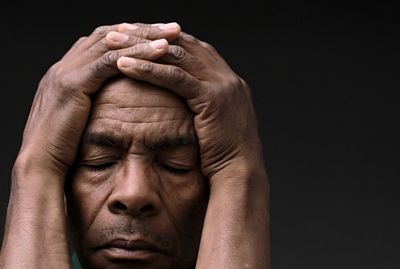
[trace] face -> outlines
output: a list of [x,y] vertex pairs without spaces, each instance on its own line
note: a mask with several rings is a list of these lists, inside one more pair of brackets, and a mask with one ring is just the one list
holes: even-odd
[[200,169],[198,147],[193,125],[193,117],[183,100],[164,89],[125,78],[119,78],[105,85],[93,100],[92,111],[83,137],[74,168],[67,182],[66,191],[68,206],[68,214],[74,246],[84,268],[194,268],[198,250],[204,216],[208,199],[208,187]]

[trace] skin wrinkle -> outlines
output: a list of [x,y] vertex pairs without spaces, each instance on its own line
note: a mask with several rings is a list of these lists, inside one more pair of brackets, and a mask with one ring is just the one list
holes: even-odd
[[147,105],[141,106],[125,106],[113,103],[114,102],[104,102],[102,103],[97,103],[97,105],[98,107],[103,106],[107,106],[109,105],[115,107],[113,108],[122,109],[152,109],[156,108],[165,109],[180,109],[185,111],[188,109],[176,106],[164,106],[166,105],[154,106]]
[[[186,117],[186,122],[183,120],[168,120],[161,122],[143,123],[137,122],[133,123],[129,121],[130,122],[125,122],[118,119],[110,119],[108,118],[104,119],[100,119],[95,116],[93,118],[98,120],[101,128],[95,127],[94,129],[101,133],[105,132],[110,134],[110,136],[117,136],[113,134],[116,134],[120,132],[115,131],[115,127],[118,127],[118,130],[123,130],[121,129],[127,128],[131,130],[130,133],[136,133],[141,132],[141,137],[136,136],[132,137],[137,144],[143,143],[147,147],[152,147],[152,145],[156,145],[163,141],[165,138],[184,137],[193,137],[192,141],[198,142],[195,138],[195,133],[192,126],[188,125],[188,121]],[[155,136],[155,134],[160,133],[164,133],[168,132],[167,136],[163,137]],[[111,124],[109,122],[117,122],[112,124],[112,129],[106,127]],[[132,128],[126,127],[131,124]],[[133,145],[129,144],[130,145],[126,147],[131,147]],[[176,122],[176,124],[171,124],[172,122]],[[166,123],[161,125],[160,123]]]
[[185,120],[184,118],[172,119],[166,119],[158,121],[136,121],[134,122],[121,120],[121,119],[114,118],[108,117],[110,118],[99,116],[98,117],[94,117],[91,119],[95,120],[99,120],[103,119],[108,120],[112,120],[119,121],[123,123],[128,123],[143,124],[150,123],[148,124],[154,123],[167,122],[174,121]]
[[[94,218],[89,222],[88,227],[90,228],[93,224],[96,219],[99,215],[99,213],[102,208],[102,207],[109,198],[112,193],[113,189],[114,188],[110,188],[110,190],[105,194],[103,200],[102,198],[100,203],[98,203],[98,208],[95,208],[94,213]],[[111,180],[107,180],[104,187],[106,190],[107,184],[110,185],[113,180],[112,175],[110,179]],[[81,236],[80,238],[82,238]]]
[[[109,197],[112,193],[112,188],[107,191],[107,187],[113,182],[112,174],[110,179],[102,182],[98,182],[98,184],[95,184],[101,188],[99,192],[103,194],[104,193],[105,193],[104,197],[102,199],[100,204],[99,202],[97,207],[95,207],[93,216],[95,216],[89,221],[88,226],[89,227],[91,227],[96,218],[104,203]],[[92,185],[91,184],[87,184],[87,191],[85,192],[92,192],[94,189]],[[95,181],[95,179],[94,178],[98,177],[98,174],[94,174],[90,179],[90,181]],[[80,234],[79,238],[83,238],[82,234],[81,236]],[[102,192],[101,190],[105,190],[106,192]],[[82,186],[83,187],[86,185]]]
[[[118,107],[130,107],[134,108],[139,107],[135,104],[130,104],[127,106],[125,104],[127,100],[134,99],[140,99],[141,103],[140,107],[154,107],[154,106],[162,108],[177,108],[185,110],[191,113],[184,98],[174,95],[171,91],[157,87],[159,92],[156,96],[148,95],[144,96],[141,94],[133,92],[128,89],[122,89],[117,93],[110,93],[109,95],[112,102],[104,100],[99,101],[96,105],[109,104],[113,104],[113,106]],[[174,100],[171,99],[169,100],[164,99],[164,104],[156,104],[157,98],[162,97],[170,97],[175,96]],[[140,84],[145,85],[145,82]],[[178,102],[175,101],[182,101]]]
[[[91,161],[99,161],[103,160],[105,161],[118,160],[122,157],[120,153],[117,154],[113,153],[117,150],[124,150],[130,146],[126,146],[121,138],[115,137],[102,133],[87,133],[83,138],[82,145],[89,148],[86,152],[86,157],[77,156],[81,163],[87,163]],[[183,147],[187,145],[192,145],[197,147],[196,141],[194,136],[190,135],[189,137],[178,137],[172,140],[168,140],[162,141],[158,144],[148,144],[144,143],[145,148],[152,150],[160,150],[177,147]],[[170,152],[171,157],[175,156],[174,152]]]
[[[74,215],[83,216],[77,221],[71,221],[78,233],[78,254],[84,263],[93,262],[100,268],[111,265],[101,252],[89,250],[105,240],[109,240],[114,236],[127,235],[130,231],[139,236],[149,237],[154,241],[165,246],[170,246],[174,251],[172,259],[157,261],[153,268],[188,268],[195,264],[209,192],[207,184],[201,172],[197,140],[193,124],[193,114],[182,99],[158,89],[143,87],[142,83],[136,88],[125,80],[121,80],[103,88],[93,101],[93,106],[81,147],[80,162],[85,165],[98,164],[117,161],[111,167],[103,171],[93,172],[82,166],[78,169],[72,188],[73,196],[69,196],[69,208],[80,207],[81,212]],[[113,204],[125,194],[135,195],[139,191],[151,191],[153,199],[158,199],[155,216],[131,215],[127,212],[112,212]],[[182,175],[171,174],[167,169],[158,166],[158,163],[190,168],[189,173]],[[96,135],[104,135],[105,142],[110,136],[110,146],[96,144]],[[183,138],[182,143],[168,145],[168,141],[175,141]],[[135,183],[137,177],[146,189],[135,189],[142,186]],[[92,143],[85,140],[85,136],[89,137],[94,134]],[[124,98],[124,92],[130,92],[129,98]],[[165,108],[166,103],[169,107]]]
[[160,121],[160,122],[167,119],[171,119],[188,118],[188,114],[183,111],[179,111],[179,114],[175,109],[175,111],[163,109],[153,108],[153,110],[156,109],[160,113],[149,113],[149,111],[143,111],[139,109],[132,109],[122,114],[118,108],[113,107],[112,109],[105,109],[107,112],[107,114],[98,112],[96,116],[101,117],[107,118],[108,117],[113,118],[118,117],[122,120],[127,121],[131,121],[132,123],[146,121],[144,120]]
[[[179,36],[182,28],[175,23],[158,28],[150,26],[128,34],[128,42],[116,42],[116,32],[108,34],[111,29],[119,31],[120,26],[102,27],[50,67],[39,82],[27,123],[23,131],[23,140],[13,167],[11,201],[13,212],[7,212],[7,226],[0,256],[0,268],[14,269],[23,265],[35,268],[71,268],[71,261],[68,228],[76,246],[78,256],[84,269],[120,269],[127,268],[178,269],[199,268],[270,268],[270,236],[265,229],[270,227],[269,210],[269,184],[262,154],[262,146],[249,85],[235,73],[213,47],[193,37],[187,42]],[[82,136],[86,131],[120,135],[129,147],[112,148],[116,151],[93,151],[90,157],[103,156],[104,160],[96,162],[77,162],[77,169],[71,180],[67,180],[80,152],[87,158],[90,150],[79,148]],[[147,146],[194,133],[200,143],[161,149]],[[147,249],[140,240],[160,246],[171,246],[172,257]],[[189,52],[180,60],[174,59],[177,47],[182,47],[178,53]],[[186,161],[194,166],[189,169],[173,162]],[[152,43],[139,45],[136,34]],[[168,121],[180,117],[181,113],[187,114],[188,120]],[[105,116],[102,120],[90,120],[92,115]],[[137,119],[154,123],[134,124]],[[160,176],[161,184],[157,183],[155,172]],[[112,118],[121,117],[120,121],[105,119]],[[156,106],[178,107],[165,109]],[[149,40],[164,39],[154,43]],[[129,109],[128,106],[145,108]],[[116,105],[100,105],[102,102]],[[85,44],[91,48],[84,51]],[[105,146],[97,145],[96,150]]]

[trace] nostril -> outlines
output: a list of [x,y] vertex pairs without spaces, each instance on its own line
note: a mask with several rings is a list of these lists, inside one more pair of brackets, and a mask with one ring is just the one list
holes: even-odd
[[126,210],[127,208],[128,207],[124,204],[120,202],[116,202],[114,206],[115,206],[116,209],[122,210]]
[[146,212],[150,212],[154,210],[154,206],[152,204],[148,204],[146,205],[141,208],[141,212],[145,213]]

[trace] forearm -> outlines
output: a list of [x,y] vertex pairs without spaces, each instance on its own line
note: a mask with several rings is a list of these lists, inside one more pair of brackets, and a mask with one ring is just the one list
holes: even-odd
[[230,169],[221,172],[214,176],[211,188],[210,198],[205,220],[196,269],[211,268],[251,268],[270,269],[270,246],[269,223],[269,191],[267,175],[262,165],[253,169],[249,170],[249,166],[242,166],[238,165],[234,169]]
[[55,173],[39,171],[34,168],[28,168],[24,163],[14,168],[10,198],[7,216],[5,233],[3,241],[0,260],[1,269],[44,268],[71,268],[70,264],[66,231],[66,220],[64,202],[63,179]]

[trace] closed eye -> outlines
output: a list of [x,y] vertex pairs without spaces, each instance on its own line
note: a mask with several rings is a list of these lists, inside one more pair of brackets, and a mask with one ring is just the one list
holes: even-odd
[[92,164],[83,164],[84,167],[90,171],[98,172],[101,171],[105,170],[112,167],[117,162],[107,162],[109,163]]
[[165,164],[158,164],[158,167],[163,170],[167,171],[169,173],[176,175],[182,175],[186,174],[192,170],[189,168],[179,168],[175,167]]

